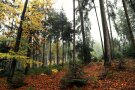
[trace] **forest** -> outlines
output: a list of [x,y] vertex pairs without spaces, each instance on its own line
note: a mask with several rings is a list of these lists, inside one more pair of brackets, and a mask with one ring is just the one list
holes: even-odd
[[[135,0],[0,0],[0,90],[135,90]],[[67,1],[72,3],[66,8],[72,8],[71,13],[67,13],[64,6],[59,9],[54,7],[55,3],[59,1],[68,4]],[[94,36],[101,38],[98,40],[94,39]],[[92,24],[97,26],[93,28]]]

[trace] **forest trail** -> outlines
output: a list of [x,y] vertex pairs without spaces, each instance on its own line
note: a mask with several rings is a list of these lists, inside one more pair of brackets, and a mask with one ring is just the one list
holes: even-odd
[[85,70],[87,73],[86,75],[90,77],[91,77],[91,78],[85,87],[81,88],[81,90],[135,90],[135,60],[130,59],[126,59],[126,61],[124,65],[125,67],[125,69],[121,71],[117,69],[116,68],[118,64],[118,61],[112,64],[111,70],[108,74],[106,78],[107,79],[101,80],[97,79],[99,78],[99,75],[101,75],[103,68],[103,64],[99,63],[89,67],[87,66],[85,69]]
[[[84,87],[80,88],[74,87],[74,89],[68,89],[71,90],[135,90],[135,61],[128,59],[125,64],[126,69],[122,71],[120,71],[116,70],[116,63],[112,65],[112,69],[105,80],[99,80],[98,77],[101,73],[103,69],[103,64],[101,63],[96,63],[88,64],[90,65],[84,67],[85,75],[85,77],[89,77],[90,78],[88,82]],[[17,90],[60,90],[60,82],[61,78],[65,75],[65,71],[61,71],[56,74],[50,75],[43,74],[45,75],[37,75],[27,76],[25,82],[28,84],[20,88],[16,89]],[[4,78],[0,78],[0,90],[8,90],[7,88],[6,79]]]

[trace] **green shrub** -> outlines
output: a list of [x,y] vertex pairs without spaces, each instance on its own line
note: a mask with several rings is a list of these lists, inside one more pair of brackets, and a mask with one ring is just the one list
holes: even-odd
[[51,75],[52,73],[51,69],[50,68],[46,68],[43,73],[48,74],[46,75]]
[[116,49],[115,48],[113,52],[112,52],[114,60],[115,59],[117,59],[122,57],[122,52],[121,52]]
[[[134,57],[135,59],[135,52],[134,47],[128,45],[128,46],[123,47],[121,51],[117,49],[114,49],[113,56],[115,58],[121,58],[123,54],[124,57]],[[123,53],[122,54],[122,52],[123,52]]]
[[1,70],[0,73],[0,77],[5,77],[9,75],[9,72],[6,70]]
[[82,78],[62,78],[61,83],[62,83],[61,88],[62,90],[66,88],[67,87],[77,86],[78,87],[82,87],[87,84],[88,79]]
[[29,74],[38,74],[36,75],[43,73],[48,75],[52,75],[50,74],[52,73],[50,68],[48,67],[40,67],[38,68],[31,68],[28,73]]
[[92,60],[94,62],[98,62],[100,60],[96,57],[93,57]]
[[61,64],[60,65],[54,64],[48,68],[53,69],[58,69],[56,70],[61,71],[63,68]]
[[[91,52],[94,50],[92,48],[89,47],[89,45],[85,45],[85,47],[84,47],[82,42],[77,42],[77,44],[75,48],[76,48],[76,50],[78,54],[78,58],[83,64],[88,64],[91,61]],[[85,56],[86,60],[84,59]],[[85,54],[83,55],[83,54]],[[85,53],[84,53],[85,52]]]
[[13,89],[18,88],[22,86],[26,85],[25,81],[24,83],[25,75],[23,73],[19,72],[15,72],[15,74],[12,78],[8,78],[7,82],[8,80],[8,84],[10,88],[15,88]]
[[6,41],[2,41],[1,43],[0,41],[0,52],[5,53],[9,52],[10,48],[6,43]]
[[124,55],[128,57],[134,57],[135,59],[135,52],[134,47],[130,46],[127,46],[124,50]]
[[92,57],[91,58],[93,62],[99,62],[97,61],[101,60],[102,57],[98,55],[98,53],[94,51],[91,52]]
[[75,63],[71,62],[69,64],[69,70],[67,74],[66,73],[65,77],[62,78],[61,83],[61,88],[62,90],[67,88],[65,87],[70,87],[74,86],[81,87],[85,85],[87,83],[88,79],[89,78],[83,78],[83,76],[85,73],[84,74],[82,66],[78,64],[73,64]]
[[28,73],[28,74],[32,75],[30,74],[36,74],[37,75],[43,73],[49,75],[53,74],[52,73],[52,69],[57,69],[59,71],[63,69],[62,65],[57,65],[56,64],[49,66],[47,68],[47,66],[36,68],[31,68]]

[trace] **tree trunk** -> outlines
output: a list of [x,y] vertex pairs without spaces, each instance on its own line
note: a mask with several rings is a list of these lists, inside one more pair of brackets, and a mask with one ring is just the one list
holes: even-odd
[[57,65],[59,65],[59,40],[57,35],[56,42],[56,48],[57,60]]
[[[44,67],[45,63],[45,45],[46,41],[43,42],[43,54],[42,63],[43,61],[42,67]],[[43,37],[45,41],[45,33],[44,31],[43,36]]]
[[[29,46],[27,52],[27,57],[31,57],[31,50]],[[28,40],[28,44],[30,44],[32,40],[31,32],[30,30],[30,35]]]
[[100,6],[101,16],[103,29],[104,39],[104,50],[105,48],[104,52],[105,50],[104,57],[104,61],[105,59],[104,64],[105,68],[110,66],[111,62],[110,48],[109,36],[108,32],[109,34],[108,27],[106,19],[105,10],[104,4],[104,0],[99,0]]
[[89,56],[88,52],[90,51],[86,50],[87,49],[86,46],[86,41],[84,27],[84,22],[83,13],[83,9],[80,1],[78,0],[79,11],[81,23],[81,29],[82,33],[83,45],[83,57],[85,64],[88,64],[90,62],[90,58],[88,58],[88,54]]
[[113,58],[114,49],[113,45],[114,47],[113,42],[113,37],[112,33],[111,20],[109,13],[108,2],[108,0],[106,0],[106,4],[108,17],[109,25],[110,31],[109,35],[110,39],[110,47],[112,52],[111,53],[111,58]]
[[64,65],[64,58],[65,60],[64,53],[64,41],[63,36],[64,38],[63,34],[63,30],[64,26],[63,21],[63,12],[62,14],[62,24],[61,22],[62,28],[62,36],[61,34],[62,38],[62,68]]
[[43,43],[43,52],[42,63],[43,63],[42,66],[43,68],[45,64],[45,43]]
[[52,55],[51,52],[52,54],[51,49],[51,41],[52,43],[51,39],[52,40],[50,35],[50,45],[49,56],[50,66],[52,63]]
[[[70,42],[68,41],[68,60],[69,60],[69,63],[71,61],[71,55],[70,55]],[[73,50],[74,53],[74,50]],[[74,59],[74,58],[73,58]],[[74,61],[74,60],[73,61]]]
[[[27,75],[28,71],[29,71],[30,65],[29,63],[26,64],[25,73],[23,74]],[[31,50],[29,46],[27,52],[27,57],[31,57]],[[30,44],[32,40],[31,31],[30,32],[28,42],[28,44]]]
[[125,0],[122,0],[123,5],[125,13],[126,18],[129,31],[130,37],[132,44],[132,45],[135,50],[135,42],[133,34],[131,25],[128,13],[127,8],[127,6]]
[[96,8],[94,0],[93,2],[95,11],[98,24],[99,31],[100,35],[101,42],[103,54],[104,56],[104,48],[103,41],[102,37],[101,30],[98,17]]
[[[27,7],[28,1],[29,0],[26,0],[24,6],[23,11],[21,17],[20,23],[17,34],[16,41],[14,49],[14,52],[18,52],[19,51],[19,47],[21,39],[23,29],[22,28],[22,24],[24,20]],[[10,69],[9,77],[13,77],[16,65],[16,61],[17,63],[16,59],[13,59],[11,66],[11,71]]]
[[[73,62],[74,64],[76,60],[74,59],[76,59],[75,56],[75,0],[73,0]],[[68,48],[70,44],[70,43],[69,41],[68,44]],[[70,53],[70,52],[69,51],[69,53]]]
[[64,61],[65,57],[64,54],[65,56],[64,49],[64,43],[63,41],[62,53],[62,68],[64,65]]

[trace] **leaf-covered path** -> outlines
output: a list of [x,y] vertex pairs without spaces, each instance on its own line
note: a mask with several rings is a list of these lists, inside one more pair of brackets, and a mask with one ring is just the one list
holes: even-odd
[[85,71],[87,72],[87,76],[90,76],[91,78],[86,86],[81,89],[82,90],[135,90],[135,61],[129,59],[125,64],[125,67],[126,69],[122,71],[117,70],[116,67],[117,67],[116,62],[113,66],[112,64],[112,70],[110,72],[107,76],[107,78],[103,80],[99,80],[98,77],[102,72],[103,66],[102,64],[96,64],[90,67],[86,67]]
[[46,74],[34,76],[28,76],[26,80],[26,81],[28,85],[25,86],[19,89],[20,90],[28,90],[26,89],[31,88],[33,90],[33,89],[40,90],[59,90],[60,88],[59,87],[61,78],[64,76],[65,72],[64,71],[60,71],[59,73],[52,75],[48,76],[50,75],[44,75]]
[[[110,72],[105,80],[98,80],[98,77],[101,73],[103,68],[103,64],[101,63],[94,63],[89,65],[83,68],[86,73],[85,77],[90,77],[89,81],[88,81],[87,85],[81,88],[74,87],[74,89],[69,89],[72,90],[104,90],[135,90],[135,61],[130,60],[126,62],[126,69],[122,71],[118,71],[113,67],[117,67],[116,66],[112,67],[112,71]],[[25,82],[28,84],[16,90],[60,90],[60,82],[61,78],[65,75],[65,71],[61,71],[56,74],[50,75],[39,75],[27,76]],[[4,78],[0,78],[0,90],[8,90],[6,82]]]

